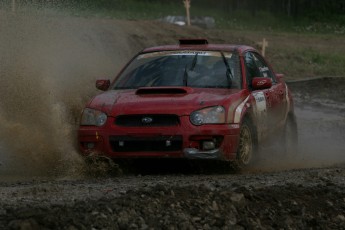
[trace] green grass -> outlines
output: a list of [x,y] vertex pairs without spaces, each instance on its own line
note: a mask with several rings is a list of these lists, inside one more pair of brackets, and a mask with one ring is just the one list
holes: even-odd
[[296,79],[300,78],[322,76],[345,76],[344,65],[345,67],[345,55],[337,54],[334,53],[321,51],[316,49],[308,48],[303,48],[299,50],[293,50],[279,49],[279,55],[274,55],[271,57],[272,61],[271,61],[275,68],[279,70],[279,72],[288,73],[288,78],[292,78]]
[[303,59],[303,63],[310,68],[314,76],[339,76],[344,75],[345,57],[344,55],[335,54],[329,53],[323,53],[319,51],[310,49],[306,49],[308,50],[303,50],[302,49],[301,54],[296,54],[304,58]]

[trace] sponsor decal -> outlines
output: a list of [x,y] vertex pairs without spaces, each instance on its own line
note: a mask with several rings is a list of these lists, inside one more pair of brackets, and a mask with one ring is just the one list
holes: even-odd
[[223,52],[224,56],[228,59],[230,59],[232,57],[232,53],[227,52]]
[[255,92],[254,94],[253,92],[254,99],[255,97],[256,104],[256,108],[257,112],[261,112],[266,111],[267,106],[266,104],[266,100],[263,92]]
[[[205,56],[222,57],[222,55],[220,51],[203,51],[185,50],[179,50],[175,51],[165,51],[148,53],[142,54],[137,57],[138,60],[141,59],[158,57],[167,56],[174,56],[178,55],[193,56],[197,54],[200,56]],[[226,58],[231,58],[232,54],[230,53],[226,53]]]
[[211,53],[212,52],[200,51],[179,51],[177,52],[172,53],[169,55],[191,55],[193,56],[197,54],[201,56],[204,56],[202,55],[207,56],[212,56],[210,55]]
[[260,86],[264,85],[267,81],[266,80],[262,80],[258,82],[257,85]]
[[263,92],[255,92],[257,93],[253,93],[254,99],[255,97],[256,104],[254,110],[256,114],[258,122],[259,123],[264,124],[265,122],[266,113],[267,107],[266,99]]
[[257,123],[258,134],[258,138],[261,139],[263,134],[262,132],[267,128],[267,121],[268,123],[267,116],[267,106],[266,99],[264,95],[264,92],[257,92],[253,93],[255,100],[255,102],[254,111]]
[[266,67],[259,67],[260,72],[264,72],[269,71],[269,68],[265,66]]

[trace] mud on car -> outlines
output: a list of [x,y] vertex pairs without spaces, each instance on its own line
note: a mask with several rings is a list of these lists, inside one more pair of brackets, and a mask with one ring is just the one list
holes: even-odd
[[105,156],[112,159],[157,158],[212,159],[227,162],[233,167],[240,169],[251,164],[263,142],[273,138],[279,144],[279,151],[286,152],[297,144],[297,129],[292,96],[281,74],[275,73],[270,65],[255,48],[243,45],[209,44],[206,39],[185,39],[179,41],[179,44],[146,48],[134,57],[113,80],[96,80],[96,87],[104,92],[96,96],[89,101],[82,113],[78,135],[78,141],[81,154],[85,156],[94,155]]

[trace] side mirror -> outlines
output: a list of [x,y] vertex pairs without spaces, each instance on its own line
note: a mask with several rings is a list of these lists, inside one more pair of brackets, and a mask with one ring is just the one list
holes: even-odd
[[276,74],[277,81],[279,82],[283,82],[284,74]]
[[252,81],[252,86],[253,90],[266,89],[270,88],[272,85],[272,79],[267,77],[254,77]]
[[105,91],[109,89],[110,85],[110,80],[96,80],[96,88],[100,90]]

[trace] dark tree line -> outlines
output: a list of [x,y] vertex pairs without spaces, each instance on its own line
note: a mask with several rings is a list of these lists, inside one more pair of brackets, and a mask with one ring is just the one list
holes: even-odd
[[[214,1],[210,0],[192,0],[192,4],[202,4],[204,7],[210,4],[223,10],[223,11],[231,13],[231,12],[241,10],[246,11],[250,11],[254,17],[258,11],[262,11],[269,12],[274,14],[278,14],[291,17],[303,17],[308,16],[313,17],[330,17],[335,15],[340,16],[345,16],[345,0],[218,0]],[[220,4],[215,4],[217,2]]]
[[[267,12],[279,16],[285,16],[295,18],[307,18],[319,20],[333,19],[342,21],[338,23],[345,23],[345,0],[191,0],[192,7],[202,7],[206,9],[211,8],[215,8],[226,15],[236,11],[244,11],[249,12],[254,16],[259,12]],[[80,4],[86,6],[90,6],[98,8],[115,8],[129,0],[15,0],[20,4],[34,3],[44,5],[60,5],[58,6]],[[132,0],[130,1],[147,2],[149,8],[149,3],[154,2],[179,4],[183,7],[182,0]],[[13,0],[0,0],[0,4],[10,4]]]

